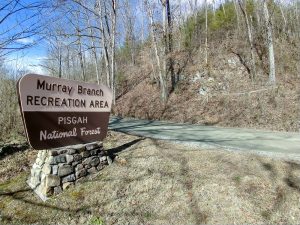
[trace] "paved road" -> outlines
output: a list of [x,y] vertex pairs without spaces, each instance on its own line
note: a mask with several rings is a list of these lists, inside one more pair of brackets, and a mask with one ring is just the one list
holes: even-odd
[[126,119],[112,117],[110,120],[109,129],[125,133],[157,139],[164,139],[209,146],[217,146],[228,149],[246,151],[258,151],[263,153],[267,153],[292,154],[300,157],[300,133],[270,132],[272,131],[259,131],[250,129],[232,128],[224,128],[208,126],[185,124],[157,121]]

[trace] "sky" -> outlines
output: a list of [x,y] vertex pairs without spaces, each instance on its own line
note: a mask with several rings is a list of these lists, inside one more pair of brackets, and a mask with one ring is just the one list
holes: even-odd
[[[35,36],[31,36],[33,37],[28,37],[17,40],[14,44],[16,46],[22,44],[33,44],[33,46],[24,50],[14,52],[6,55],[4,61],[6,66],[10,68],[23,70],[27,70],[32,73],[45,74],[46,76],[46,72],[41,65],[43,61],[47,56],[47,41],[39,39],[41,37]],[[9,17],[4,23],[0,24],[0,41],[3,36],[1,36],[1,32],[8,30],[11,27],[15,28],[9,32],[10,34],[13,32],[17,32],[26,27],[30,27],[39,24],[39,16],[32,18],[34,19],[25,20],[32,16],[34,12],[32,11],[27,11],[23,10]],[[142,14],[141,9],[142,8],[138,7],[139,0],[130,0],[132,5],[135,6],[137,21],[140,21]],[[170,2],[172,5],[172,2],[177,4],[180,2],[182,5],[184,10],[188,13],[190,8],[189,4],[189,0],[171,0]],[[25,4],[31,4],[37,0],[21,0]],[[4,5],[7,0],[0,0],[0,7]],[[22,22],[20,26],[15,26],[18,22],[26,20]],[[3,18],[4,13],[0,11],[0,18]],[[198,4],[200,4],[205,0],[198,0]],[[158,0],[151,0],[155,2],[158,2]],[[210,3],[213,0],[209,0]]]
[[[4,56],[4,62],[6,66],[10,69],[17,70],[15,69],[24,70],[22,69],[28,70],[31,72],[43,73],[44,72],[41,67],[37,66],[46,55],[46,49],[47,47],[45,42],[41,40],[36,36],[22,36],[16,40],[10,45],[7,47],[19,47],[23,45],[32,45],[34,46],[24,50],[19,51],[15,51],[9,54]],[[24,30],[32,29],[39,25],[38,16],[39,15],[35,16],[39,11],[27,10],[21,10],[14,14],[13,14],[3,21],[5,22],[0,23],[0,43],[7,39],[7,37],[21,32]],[[6,16],[8,12],[12,10],[12,5],[5,8],[5,10],[0,11],[0,20]],[[28,5],[33,4],[36,0],[23,0],[21,4]],[[4,6],[9,0],[0,0],[0,7]],[[21,5],[14,9],[19,10],[21,7]]]

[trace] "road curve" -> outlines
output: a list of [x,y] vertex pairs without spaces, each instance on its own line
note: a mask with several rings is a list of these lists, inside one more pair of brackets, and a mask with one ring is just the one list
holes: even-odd
[[164,139],[174,141],[186,142],[195,144],[217,146],[234,150],[267,152],[274,153],[300,155],[300,133],[277,132],[257,130],[237,128],[225,128],[209,126],[205,126],[190,124],[184,124],[161,121],[155,121],[131,119],[126,119],[115,117],[110,117],[109,129],[120,132],[146,137],[157,139]]

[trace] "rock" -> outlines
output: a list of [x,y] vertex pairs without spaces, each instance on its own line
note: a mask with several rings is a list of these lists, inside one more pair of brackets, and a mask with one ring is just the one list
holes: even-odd
[[90,161],[90,165],[93,167],[98,165],[100,162],[100,161],[98,157],[96,157],[92,158],[92,160]]
[[89,165],[93,159],[94,158],[89,157],[91,158],[87,158],[82,161],[82,164],[85,165]]
[[44,164],[42,171],[43,173],[47,175],[50,174],[51,174],[51,166],[48,164]]
[[102,170],[104,168],[103,164],[100,163],[96,168],[98,171]]
[[62,177],[72,173],[74,172],[74,168],[70,165],[62,164],[64,165],[61,165],[58,169],[58,176]]
[[44,181],[46,177],[46,174],[42,173],[41,174],[40,178],[42,182],[43,181]]
[[75,181],[75,179],[76,179],[74,174],[71,174],[62,178],[62,183],[71,182],[71,181]]
[[39,165],[41,168],[45,162],[46,161],[42,158],[44,157],[38,157],[35,162],[35,164]]
[[58,154],[59,153],[55,150],[49,150],[48,155],[51,156],[57,156]]
[[39,151],[40,155],[39,157],[42,162],[44,162],[47,156],[47,150],[41,150]]
[[77,151],[74,149],[68,149],[66,153],[70,155],[75,154]]
[[100,162],[104,162],[108,159],[107,158],[106,156],[102,156],[101,158],[100,156]]
[[73,162],[74,160],[74,159],[73,155],[68,155],[67,153],[66,158],[66,163],[69,164]]
[[90,151],[90,155],[93,156],[97,155],[97,154],[99,150],[100,149],[95,149]]
[[89,151],[83,151],[82,153],[81,151],[81,155],[84,159],[85,158],[89,157],[90,153]]
[[79,178],[87,175],[87,170],[86,169],[82,169],[80,170],[75,173],[76,177],[77,180]]
[[73,154],[74,161],[78,161],[82,159],[82,156],[79,154],[75,154],[74,156]]
[[53,165],[52,168],[52,174],[57,175],[58,173],[58,165]]
[[54,187],[54,193],[55,195],[61,193],[62,191],[62,187],[60,186],[56,186],[58,187]]
[[62,154],[63,155],[59,155],[55,157],[55,162],[58,163],[65,163],[66,161],[66,155]]
[[41,185],[39,189],[40,189],[40,191],[43,195],[47,197],[48,196],[54,195],[53,194],[53,188],[45,185]]
[[85,169],[90,169],[92,166],[89,164],[85,165],[84,166]]
[[103,142],[97,142],[98,148],[101,149],[103,148]]
[[84,150],[85,150],[85,145],[79,144],[78,145],[74,145],[73,144],[72,149],[74,149],[80,152]]
[[112,164],[112,160],[110,156],[107,156],[107,160],[109,166],[110,165]]
[[62,149],[57,150],[59,155],[66,154],[68,150],[66,148],[62,148]]
[[31,177],[35,177],[39,179],[40,179],[41,171],[42,173],[41,169],[37,168],[32,168],[31,171]]
[[99,150],[98,155],[100,157],[104,156],[105,154],[106,153],[102,150]]
[[63,183],[63,190],[69,189],[70,187],[74,186],[74,183],[72,182],[65,182],[67,183]]
[[61,185],[60,184],[60,177],[57,177],[59,176],[48,174],[50,175],[47,175],[45,179],[46,181],[45,185],[49,187],[53,187]]
[[72,166],[74,167],[79,164],[81,163],[81,159],[80,161],[76,161],[72,162]]
[[32,187],[37,187],[41,182],[40,177],[36,176],[31,176],[29,182]]
[[86,171],[90,174],[92,174],[97,172],[97,171],[96,167],[92,167]]
[[84,168],[85,167],[81,164],[80,164],[76,166],[75,171],[78,171]]
[[35,171],[43,169],[41,167],[41,166],[35,163],[34,163],[32,167],[31,171]]
[[56,163],[54,156],[51,156],[47,158],[45,162],[46,163],[50,164],[51,165],[57,164]]
[[95,142],[93,143],[87,144],[85,147],[86,150],[89,151],[97,148],[98,146],[99,145]]

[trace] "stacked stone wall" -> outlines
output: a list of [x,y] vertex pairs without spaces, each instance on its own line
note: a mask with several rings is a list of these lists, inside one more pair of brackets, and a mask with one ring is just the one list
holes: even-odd
[[38,152],[37,158],[31,170],[31,175],[28,182],[30,186],[42,200],[46,200],[50,196],[57,194],[81,181],[85,177],[91,174],[93,174],[102,169],[107,165],[111,163],[110,157],[105,155],[102,142],[98,142],[84,145],[67,146],[69,147],[50,150],[42,150]]

